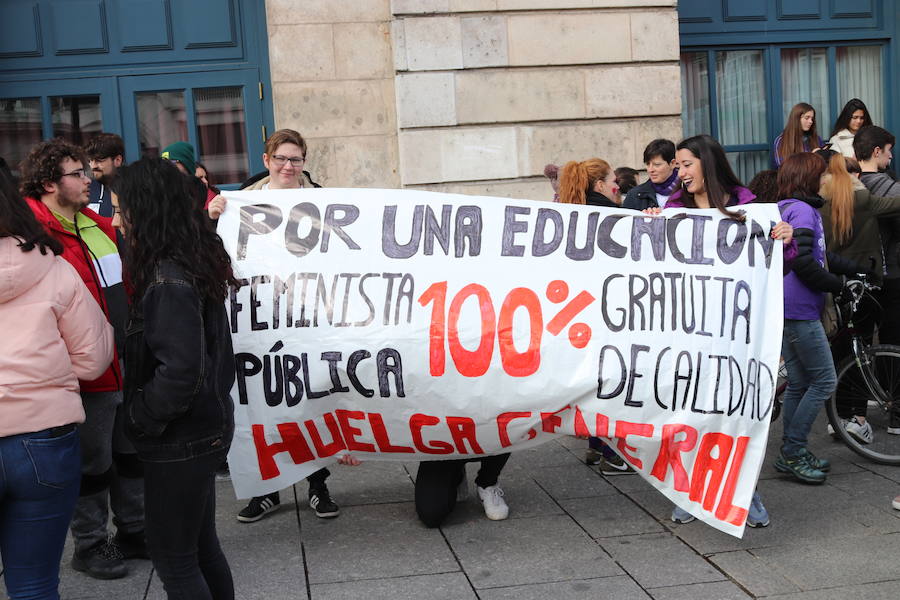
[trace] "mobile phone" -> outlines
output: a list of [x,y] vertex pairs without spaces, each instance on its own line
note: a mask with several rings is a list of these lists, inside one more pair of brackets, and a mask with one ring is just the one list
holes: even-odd
[[831,149],[833,145],[831,142],[827,142],[820,147],[823,149]]

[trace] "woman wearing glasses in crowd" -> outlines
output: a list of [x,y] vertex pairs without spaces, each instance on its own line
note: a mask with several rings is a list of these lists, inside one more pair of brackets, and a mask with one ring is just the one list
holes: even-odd
[[[308,172],[303,171],[307,149],[306,142],[298,132],[290,129],[281,129],[272,134],[266,142],[263,162],[268,171],[256,175],[242,185],[242,190],[270,190],[312,188],[322,187],[311,180]],[[309,483],[309,504],[319,518],[333,518],[338,516],[340,511],[338,506],[331,498],[325,482],[330,472],[323,468],[306,478]],[[237,519],[242,522],[248,523],[257,521],[280,507],[280,495],[278,491],[262,496],[252,498],[246,507],[239,512]],[[341,460],[341,464],[359,464],[356,459],[349,457]]]

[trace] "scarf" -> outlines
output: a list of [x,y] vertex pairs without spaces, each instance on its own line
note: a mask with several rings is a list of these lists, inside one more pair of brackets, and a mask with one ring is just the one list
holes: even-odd
[[654,183],[651,181],[652,186],[656,194],[668,197],[673,193],[678,186],[678,169],[675,168],[669,178],[661,184]]

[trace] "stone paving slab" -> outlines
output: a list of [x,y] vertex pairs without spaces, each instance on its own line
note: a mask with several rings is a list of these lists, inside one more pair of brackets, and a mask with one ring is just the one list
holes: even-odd
[[[898,562],[900,555],[900,534],[894,533],[853,539],[832,540],[829,544],[810,544],[805,539],[803,544],[799,544],[757,549],[752,552],[769,567],[770,572],[779,573],[793,581],[804,591],[844,586],[849,582],[858,583],[875,583],[900,577]],[[900,595],[900,587],[896,587],[897,595]]]
[[896,580],[869,584],[853,584],[841,587],[789,594],[778,596],[778,600],[896,600],[900,583]]
[[[558,514],[563,514],[563,510],[534,480],[527,472],[520,470],[504,470],[498,483],[503,490],[510,508],[509,513],[509,519],[513,520]],[[444,523],[449,525],[472,521],[484,520],[484,509],[477,495],[476,487],[474,483],[476,468],[470,470],[468,479],[469,497],[467,501],[459,503]]]
[[714,568],[691,548],[676,537],[668,533],[659,533],[606,539],[600,540],[600,544],[631,577],[644,589],[724,580],[725,576]]
[[561,506],[587,533],[596,539],[650,533],[656,533],[665,531],[658,521],[636,504],[626,497],[620,495],[615,497],[607,496],[596,498],[585,498],[561,501]]
[[452,572],[460,569],[439,530],[427,528],[417,520],[412,502],[392,504],[378,504],[343,508],[340,518],[327,520],[303,521],[301,535],[306,554],[309,582],[313,584]]
[[[414,500],[414,488],[412,480],[403,463],[397,462],[379,462],[369,461],[357,467],[345,467],[338,465],[330,469],[331,475],[326,482],[332,496],[341,507],[377,503],[410,502]],[[308,497],[306,483],[301,483],[296,487],[304,500]]]
[[704,583],[651,589],[649,593],[654,600],[745,600],[752,597],[731,581],[722,581],[720,582]]
[[563,581],[582,578],[586,575],[595,576],[619,575],[623,572],[590,537],[567,516],[559,515],[491,522],[482,519],[444,526],[443,531],[454,553],[476,589]]
[[479,595],[482,600],[581,600],[585,598],[635,600],[650,598],[632,579],[626,576],[613,576],[611,577],[569,581],[554,583],[538,584],[479,590]]
[[[609,483],[593,469],[585,465],[567,466],[561,468],[557,466],[547,467],[536,467],[528,471],[541,488],[557,501],[578,498],[610,496],[619,496],[618,490]],[[625,475],[621,477],[629,477]]]
[[708,559],[720,569],[728,574],[730,578],[738,583],[756,597],[762,597],[785,594],[802,590],[799,586],[779,572],[773,572],[766,561],[745,550],[740,550],[711,555]]
[[357,581],[326,584],[311,585],[311,600],[478,600],[477,596],[463,573],[452,573]]

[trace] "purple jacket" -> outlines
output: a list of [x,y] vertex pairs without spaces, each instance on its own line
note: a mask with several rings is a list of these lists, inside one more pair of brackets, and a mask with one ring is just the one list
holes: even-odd
[[[821,215],[818,210],[803,200],[793,199],[786,199],[778,203],[783,219],[793,226],[795,230],[806,229],[812,232],[812,240],[811,251],[813,260],[824,269],[825,259],[825,238]],[[800,280],[796,273],[792,271],[784,277],[784,318],[796,320],[819,320],[824,306],[824,292],[813,290]]]

